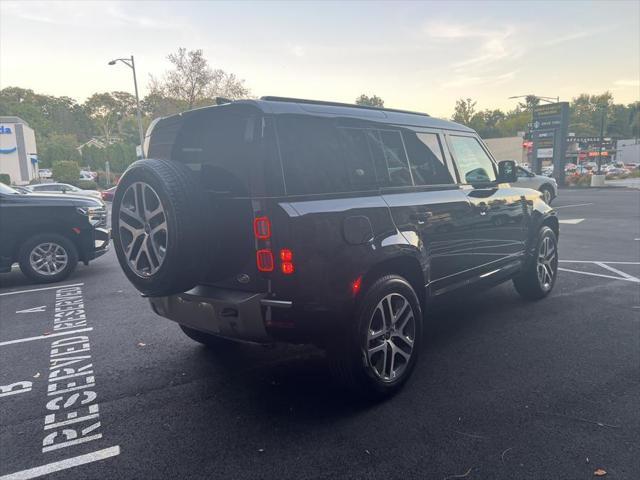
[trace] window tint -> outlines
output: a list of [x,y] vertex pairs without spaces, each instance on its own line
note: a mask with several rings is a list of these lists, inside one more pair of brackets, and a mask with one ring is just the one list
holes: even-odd
[[432,133],[418,133],[407,131],[403,132],[411,166],[413,179],[416,185],[428,185],[447,184],[454,183],[452,178],[447,168],[444,163],[442,150],[438,136]]
[[464,136],[450,136],[451,144],[457,167],[463,182],[471,184],[476,183],[482,183],[495,181],[496,177],[493,163],[476,138]]
[[278,131],[282,161],[285,177],[286,190],[288,194],[305,194],[339,192],[344,192],[350,190],[349,181],[349,175],[346,168],[340,134],[331,119],[303,116],[281,115],[278,119]]
[[520,178],[524,178],[529,177],[528,171],[527,171],[521,167],[517,167],[517,177]]
[[342,127],[338,129],[344,149],[345,160],[351,186],[356,187],[375,187],[377,184],[376,171],[372,159],[371,151],[368,142],[367,136],[367,131],[363,129]]
[[221,107],[213,112],[205,110],[192,114],[185,121],[178,134],[173,146],[172,158],[177,159],[199,171],[199,177],[205,188],[218,194],[243,195],[280,194],[277,183],[273,181],[276,175],[281,183],[280,164],[272,162],[278,158],[275,154],[275,147],[271,145],[273,137],[273,128],[267,120],[253,112],[230,111]]
[[335,119],[321,118],[305,116],[283,116],[278,117],[278,130],[282,160],[286,183],[287,193],[292,194],[323,193],[335,193],[351,191],[362,191],[381,187],[413,185],[404,143],[400,131],[363,127],[338,125]]

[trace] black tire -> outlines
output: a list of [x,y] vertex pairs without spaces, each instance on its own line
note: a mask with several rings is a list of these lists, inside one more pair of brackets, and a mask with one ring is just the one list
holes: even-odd
[[[398,392],[408,379],[414,369],[422,342],[422,313],[418,297],[409,282],[402,277],[395,275],[387,275],[374,282],[363,295],[357,306],[354,322],[347,330],[344,342],[339,342],[328,352],[334,373],[340,383],[357,396],[372,400],[384,399]],[[413,337],[413,346],[409,359],[402,367],[401,374],[392,379],[383,379],[373,361],[374,357],[368,355],[367,351],[371,344],[368,336],[378,304],[387,296],[397,294],[407,300],[413,314],[414,324],[412,333]],[[401,344],[394,337],[385,337],[386,342],[393,340]],[[389,347],[384,347],[386,356],[391,351]],[[385,371],[390,363],[385,359]],[[398,355],[393,352],[392,357],[397,359]],[[400,315],[398,322],[405,317]],[[400,333],[407,334],[407,329]]]
[[[114,247],[121,267],[129,280],[141,293],[153,296],[164,296],[189,290],[200,280],[208,263],[205,259],[205,240],[208,236],[208,223],[204,214],[205,204],[203,191],[194,172],[181,163],[166,160],[150,159],[137,160],[130,166],[121,178],[113,200],[112,213],[112,231]],[[121,222],[121,212],[124,201],[131,212],[131,197],[139,202],[136,188],[143,188],[145,193],[151,191],[162,208],[166,227],[163,239],[166,243],[163,256],[156,255],[153,267],[158,270],[145,272],[143,268],[138,270],[130,264],[125,250],[131,246],[130,256],[135,256],[136,246],[139,253],[143,246],[149,251],[153,231],[149,232],[152,219],[143,214],[144,223],[139,223],[145,228],[140,242],[127,230],[125,221]],[[152,262],[150,254],[146,253],[149,266]],[[134,210],[140,210],[135,203]]]
[[237,348],[240,344],[240,343],[233,340],[207,333],[187,327],[183,325],[179,325],[182,331],[191,339],[212,349],[219,350],[228,350]]
[[[28,238],[21,248],[18,256],[20,268],[24,275],[38,283],[50,283],[62,281],[75,271],[78,261],[78,253],[76,248],[72,241],[62,235],[53,233],[45,233],[36,235]],[[41,273],[35,268],[30,261],[32,254],[36,255],[35,249],[39,246],[44,244],[56,245],[61,249],[67,257],[65,266],[56,273],[50,274]]]
[[543,195],[543,199],[548,205],[552,205],[551,204],[554,199],[553,189],[546,185],[542,185],[539,190]]
[[[530,300],[538,300],[547,296],[552,290],[556,282],[558,273],[558,247],[556,235],[552,229],[544,225],[540,230],[536,242],[535,250],[532,256],[528,261],[523,270],[513,281],[516,291],[524,298]],[[550,277],[550,281],[542,280],[539,275],[539,256],[545,242],[548,242],[553,248],[553,260],[549,261],[547,266],[552,270],[549,276],[549,271],[546,266],[541,267],[546,270],[546,274]]]

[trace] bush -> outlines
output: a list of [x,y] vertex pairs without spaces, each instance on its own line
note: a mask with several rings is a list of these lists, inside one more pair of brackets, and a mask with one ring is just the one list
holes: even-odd
[[80,174],[80,167],[76,162],[72,161],[60,161],[53,164],[52,172],[55,181],[63,183],[69,183],[73,184],[79,180]]
[[0,173],[0,183],[2,183],[6,185],[10,185],[11,184],[10,175],[5,173]]
[[98,184],[95,181],[91,180],[78,180],[72,183],[72,184],[83,190],[95,190],[98,188]]
[[583,187],[589,187],[591,184],[591,174],[582,174],[580,175],[573,175],[567,176],[565,181],[568,186]]

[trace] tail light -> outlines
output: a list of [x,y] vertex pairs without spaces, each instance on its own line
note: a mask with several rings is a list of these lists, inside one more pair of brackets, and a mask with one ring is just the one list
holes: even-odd
[[282,273],[286,275],[293,274],[295,270],[293,262],[293,252],[289,249],[281,249],[280,251],[281,269]]
[[256,251],[256,261],[258,270],[262,272],[272,272],[274,269],[274,260],[272,252],[270,249],[261,249]]
[[265,216],[255,218],[253,223],[254,233],[255,237],[260,240],[266,240],[270,238],[271,234],[271,226],[269,218]]

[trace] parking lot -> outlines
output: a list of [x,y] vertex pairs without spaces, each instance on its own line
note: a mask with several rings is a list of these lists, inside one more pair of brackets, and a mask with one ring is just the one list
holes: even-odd
[[323,353],[309,347],[284,346],[266,347],[242,346],[235,351],[209,352],[183,335],[177,325],[154,315],[146,302],[126,280],[112,250],[59,285],[31,285],[18,270],[0,277],[0,480],[51,474],[51,478],[254,478],[589,479],[601,468],[609,479],[640,479],[640,191],[622,188],[592,190],[562,190],[555,203],[561,220],[559,280],[550,298],[531,304],[519,298],[509,283],[466,300],[437,305],[427,312],[426,342],[413,378],[395,398],[380,404],[365,404],[349,400],[330,378]]

